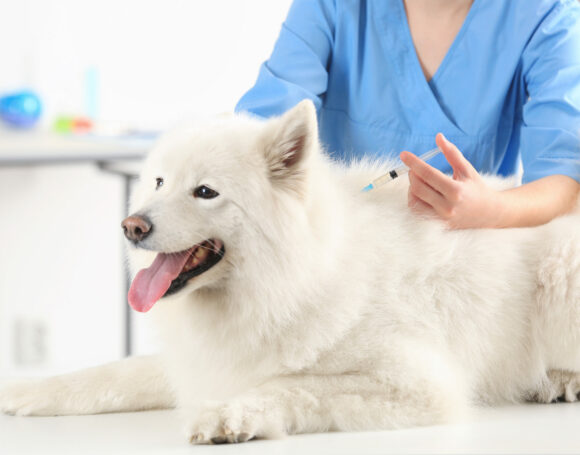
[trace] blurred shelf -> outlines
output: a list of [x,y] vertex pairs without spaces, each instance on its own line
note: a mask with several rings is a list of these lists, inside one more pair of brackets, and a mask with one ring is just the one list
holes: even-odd
[[125,136],[117,137],[88,134],[78,135],[61,135],[52,133],[32,132],[1,132],[0,137],[0,166],[23,166],[73,164],[89,162],[141,161],[155,141],[155,137]]

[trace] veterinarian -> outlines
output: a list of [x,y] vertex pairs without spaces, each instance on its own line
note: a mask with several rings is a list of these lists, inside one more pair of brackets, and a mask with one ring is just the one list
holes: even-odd
[[[256,84],[241,99],[235,109],[266,117],[280,114],[306,97],[313,100],[318,110],[321,140],[332,157],[347,161],[360,156],[396,156],[401,150],[400,159],[410,167],[409,205],[416,210],[441,216],[452,228],[534,226],[572,210],[580,189],[580,3],[576,0],[294,0],[269,60],[261,66]],[[522,186],[497,192],[482,182],[480,172],[506,176],[518,173],[520,162],[523,166]],[[444,151],[427,164],[415,156],[435,147],[435,143]]]

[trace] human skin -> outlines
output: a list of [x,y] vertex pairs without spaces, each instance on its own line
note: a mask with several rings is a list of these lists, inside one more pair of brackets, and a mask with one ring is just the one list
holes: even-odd
[[499,228],[533,226],[543,224],[560,215],[567,213],[575,207],[580,190],[580,184],[570,177],[562,175],[551,175],[509,190],[499,191],[489,188],[478,173],[455,145],[446,139],[440,132],[436,137],[436,141],[453,170],[453,176],[449,176],[434,168],[410,152],[402,152],[400,158],[409,168],[409,182],[408,204],[413,210],[442,218],[450,228],[456,229],[479,228]]
[[433,77],[446,55],[462,25],[474,0],[405,0],[404,3],[410,32],[418,59],[425,77],[428,81]]

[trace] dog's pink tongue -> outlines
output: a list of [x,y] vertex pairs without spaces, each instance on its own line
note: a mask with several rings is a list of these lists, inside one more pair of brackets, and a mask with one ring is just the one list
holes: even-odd
[[153,306],[165,293],[169,288],[173,280],[178,276],[189,257],[189,252],[175,254],[169,254],[159,253],[150,267],[139,271],[132,282],[128,295],[128,301],[132,308],[140,312],[148,312]]

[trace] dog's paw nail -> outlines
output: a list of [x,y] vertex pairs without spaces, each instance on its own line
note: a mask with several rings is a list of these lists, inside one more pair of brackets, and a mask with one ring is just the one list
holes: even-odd
[[190,438],[190,443],[193,444],[199,443],[203,441],[205,439],[203,433],[195,433],[197,434],[193,434]]
[[223,431],[223,432],[226,436],[233,435],[234,432],[227,426],[224,426]]

